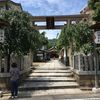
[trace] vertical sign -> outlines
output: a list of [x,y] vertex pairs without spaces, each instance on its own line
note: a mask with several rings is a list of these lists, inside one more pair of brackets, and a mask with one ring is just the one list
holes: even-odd
[[0,42],[3,43],[4,41],[4,29],[0,29]]
[[54,17],[46,17],[46,21],[47,29],[54,29]]
[[95,36],[95,40],[94,40],[96,44],[100,44],[100,31],[96,31],[94,34]]

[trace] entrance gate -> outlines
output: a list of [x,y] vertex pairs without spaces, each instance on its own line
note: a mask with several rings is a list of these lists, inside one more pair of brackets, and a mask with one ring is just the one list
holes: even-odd
[[[41,30],[46,29],[60,29],[65,25],[55,25],[55,22],[62,22],[62,21],[66,22],[67,25],[74,23],[76,23],[76,24],[80,22],[82,20],[87,20],[88,16],[87,14],[80,14],[76,15],[69,15],[55,16],[33,16],[32,18],[32,22],[33,28],[40,30],[39,29]],[[47,24],[45,25],[37,25],[36,22],[44,22]]]

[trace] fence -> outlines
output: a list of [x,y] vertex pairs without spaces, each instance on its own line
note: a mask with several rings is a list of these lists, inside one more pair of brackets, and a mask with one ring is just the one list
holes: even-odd
[[[22,74],[23,73],[29,70],[30,70],[32,62],[32,55],[30,53],[24,56],[19,56],[12,54],[11,57],[10,63],[13,64],[11,63],[16,62]],[[9,77],[9,72],[7,72],[7,62],[6,57],[2,58],[0,55],[0,77]],[[11,67],[11,66],[10,65],[10,67]]]
[[[72,61],[73,59],[73,69],[81,73],[79,74],[82,74],[82,72],[86,74],[90,74],[88,73],[94,74],[95,70],[94,64],[94,60],[92,59],[94,59],[93,55],[87,55],[87,56],[83,54],[76,54],[78,55],[74,55]],[[98,59],[97,66],[98,64],[97,69],[99,73],[100,70],[100,55],[98,55]]]

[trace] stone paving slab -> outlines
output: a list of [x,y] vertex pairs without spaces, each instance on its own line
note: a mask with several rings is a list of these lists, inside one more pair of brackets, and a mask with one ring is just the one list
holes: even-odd
[[65,95],[72,94],[80,94],[84,93],[84,92],[77,88],[73,88],[69,89],[56,89],[42,90],[31,91],[23,92],[19,92],[19,96],[22,97],[20,96],[24,97],[22,96],[27,97],[32,96],[30,97],[36,96],[40,96],[40,95],[42,96],[49,95],[47,96],[52,95],[56,95],[67,94]]
[[38,68],[44,69],[42,68],[47,69],[66,69],[70,67],[65,66],[57,60],[53,60],[49,62],[48,62],[43,65],[41,65],[37,67],[34,68],[40,69]]
[[[80,94],[62,94],[58,95],[60,94],[52,95],[48,95],[38,96],[34,96],[24,97],[26,98],[22,97],[18,97],[17,99],[12,99],[15,100],[100,100],[100,94],[87,93],[84,93]],[[5,98],[0,98],[0,100],[12,100],[8,98],[10,97],[3,97]]]
[[[19,96],[18,94],[19,100],[23,99],[21,100],[27,100],[25,99],[30,100],[34,100],[35,99],[36,100],[35,98],[39,98],[37,99],[38,100],[38,99],[41,100],[40,98],[51,97],[57,98],[55,99],[58,100],[59,97],[59,99],[63,98],[63,99],[67,97],[69,98],[70,96],[68,95],[71,95],[71,97],[74,95],[82,95],[83,97],[84,93],[86,96],[86,94],[90,94],[91,92],[90,91],[86,92],[84,92],[77,88],[73,88],[75,89],[62,89],[64,90],[60,89],[56,89],[44,90],[38,90],[34,91],[36,90],[32,91],[22,91],[20,92],[19,90]],[[9,93],[10,94],[5,94],[2,99],[1,97],[0,100],[8,100],[8,97],[9,99],[11,94]]]

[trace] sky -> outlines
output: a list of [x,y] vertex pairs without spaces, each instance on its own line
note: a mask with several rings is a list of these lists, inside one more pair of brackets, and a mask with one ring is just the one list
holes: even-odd
[[[23,10],[28,12],[32,14],[34,16],[48,16],[52,15],[50,16],[57,15],[70,15],[79,14],[81,10],[85,7],[86,7],[88,0],[11,0],[18,3],[21,3]],[[47,33],[46,36],[47,37],[50,39],[56,38],[58,33],[60,33],[60,30],[40,30],[40,32],[45,31]]]

